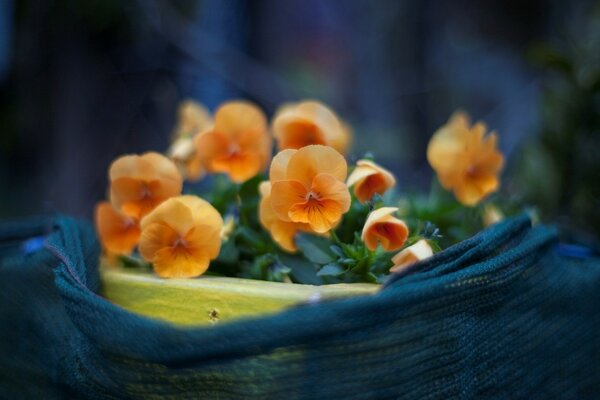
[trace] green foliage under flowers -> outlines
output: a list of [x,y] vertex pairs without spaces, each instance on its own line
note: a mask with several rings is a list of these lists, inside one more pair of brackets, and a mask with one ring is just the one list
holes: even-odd
[[[299,251],[293,254],[283,251],[272,239],[269,234],[258,222],[258,210],[260,199],[258,185],[266,178],[258,176],[240,185],[232,183],[223,177],[217,177],[212,189],[206,197],[226,218],[234,218],[236,222],[233,230],[223,244],[219,257],[213,261],[207,274],[239,277],[282,282],[292,282],[318,285],[322,284],[359,282],[382,283],[389,274],[392,254],[382,250],[372,251],[367,248],[359,236],[370,211],[384,205],[383,199],[377,195],[369,204],[362,204],[353,198],[351,207],[337,228],[326,236],[320,236],[301,232],[294,238]],[[406,246],[413,244],[421,238],[426,238],[434,249],[439,250],[438,241],[441,237],[432,223],[414,223],[411,232],[418,232],[407,240]]]
[[[397,252],[386,252],[380,247],[375,251],[368,250],[361,238],[361,233],[370,212],[385,205],[398,207],[397,216],[405,221],[411,233],[404,245],[404,249],[422,239],[427,240],[434,252],[472,236],[484,228],[482,220],[484,205],[469,208],[462,205],[434,179],[430,194],[410,194],[400,197],[392,190],[383,197],[376,195],[369,203],[363,204],[353,197],[350,209],[335,229],[324,236],[300,232],[294,239],[299,252],[289,254],[279,247],[260,223],[257,215],[260,203],[259,184],[267,178],[260,175],[242,184],[234,184],[224,176],[215,176],[211,189],[208,193],[195,193],[211,203],[224,217],[225,221],[232,221],[232,229],[224,238],[218,258],[212,261],[206,275],[228,276],[280,282],[290,282],[315,285],[359,282],[384,283],[393,264],[391,258]],[[150,265],[134,255],[120,258],[124,267],[150,270]],[[513,213],[510,207],[503,203],[505,212]],[[518,205],[514,206],[514,212],[518,211]]]
[[[399,196],[393,188],[383,196],[375,195],[367,204],[362,204],[353,195],[350,208],[335,229],[323,235],[299,233],[294,237],[298,252],[289,253],[281,249],[259,222],[260,183],[267,178],[262,174],[241,184],[232,183],[226,176],[217,175],[212,177],[210,191],[195,194],[210,202],[224,217],[226,227],[231,226],[223,239],[219,256],[212,261],[206,275],[227,276],[270,281],[319,285],[339,283],[383,283],[389,275],[393,256],[399,251],[387,252],[380,247],[375,251],[368,249],[361,238],[361,233],[370,212],[384,206],[399,207],[396,216],[407,224],[410,234],[402,248],[410,246],[424,238],[435,252],[470,237],[484,228],[482,217],[485,206],[464,207],[434,179],[429,194],[410,193]],[[123,267],[150,270],[152,266],[135,254],[119,258]],[[519,205],[503,202],[504,211],[513,214],[519,210]]]

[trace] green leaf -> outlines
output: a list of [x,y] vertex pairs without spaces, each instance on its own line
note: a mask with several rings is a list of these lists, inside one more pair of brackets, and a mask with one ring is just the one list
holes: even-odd
[[118,257],[121,264],[124,268],[133,268],[145,270],[152,270],[152,264],[143,260],[137,253],[134,255],[121,255]]
[[292,270],[288,267],[277,263],[274,263],[269,269],[267,273],[267,280],[272,281],[280,282],[291,281],[288,277]]
[[243,226],[239,226],[238,229],[238,234],[241,240],[252,246],[256,248],[260,248],[263,244],[260,236],[250,229]]
[[568,76],[573,76],[573,66],[569,58],[556,50],[544,44],[539,44],[532,47],[529,52],[529,57],[531,60],[544,67],[553,69],[561,72]]
[[239,252],[235,243],[233,235],[229,240],[225,242],[222,246],[217,259],[220,262],[231,264],[236,262],[239,256]]
[[287,254],[280,254],[279,257],[281,264],[290,268],[291,272],[290,274],[295,282],[305,284],[319,285],[323,283],[321,279],[317,274],[317,270],[312,263],[300,257]]
[[370,283],[378,283],[379,279],[375,274],[369,272],[366,276],[366,281]]
[[317,276],[338,276],[344,273],[345,271],[342,267],[336,264],[327,264],[317,272]]
[[442,249],[438,243],[434,240],[428,240],[428,242],[432,249],[434,253],[438,253],[438,252],[442,251]]
[[243,199],[254,197],[258,197],[258,187],[261,182],[266,179],[262,174],[256,176],[240,185],[238,195]]
[[337,245],[332,245],[331,244],[330,249],[333,253],[339,257],[345,257],[345,254],[341,247],[340,247]]
[[308,234],[297,234],[295,241],[297,246],[306,258],[311,261],[318,264],[326,264],[335,260],[335,256],[330,249],[331,244],[328,239]]

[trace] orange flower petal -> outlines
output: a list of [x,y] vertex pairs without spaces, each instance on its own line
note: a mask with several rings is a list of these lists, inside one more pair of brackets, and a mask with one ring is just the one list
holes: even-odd
[[174,162],[179,161],[185,161],[191,158],[195,153],[194,143],[192,138],[187,136],[178,138],[172,143],[167,152],[168,155]]
[[153,259],[153,267],[158,276],[165,278],[189,278],[198,276],[202,274],[208,269],[210,261],[209,257],[195,257],[183,249],[179,248],[173,248],[167,247],[160,250],[156,253]]
[[96,206],[95,213],[95,222],[98,235],[103,247],[110,253],[121,254],[130,254],[138,243],[140,236],[140,229],[137,221],[116,211],[109,202],[101,202]]
[[181,193],[182,185],[182,178],[175,164],[167,158],[157,153],[147,153],[141,156],[131,155],[121,157],[112,164],[109,171],[111,182],[110,195],[113,206],[128,215],[136,218],[140,218],[166,199]]
[[292,119],[291,121],[286,121],[285,125],[284,134],[281,135],[280,144],[280,148],[285,149],[299,149],[308,145],[317,144],[325,145],[326,143],[324,133],[320,130],[318,126],[310,121]]
[[[276,217],[281,221],[297,223],[310,226],[310,230],[320,233],[326,232],[336,225],[342,215],[349,209],[351,200],[347,187],[344,182],[347,166],[344,158],[335,150],[327,146],[311,145],[298,150],[291,150],[283,151],[274,158],[271,169],[271,179],[270,203]],[[263,190],[268,189],[265,185]]]
[[399,209],[395,207],[383,207],[371,212],[363,228],[361,237],[367,247],[373,251],[377,249],[377,245],[381,244],[386,251],[392,251],[401,248],[408,236],[408,228],[404,222],[391,215]]
[[197,196],[191,195],[178,196],[178,201],[186,205],[191,210],[193,222],[195,226],[201,226],[205,225],[212,226],[216,231],[221,231],[223,224],[223,219],[217,210],[207,201]]
[[346,183],[350,187],[372,175],[377,174],[377,170],[366,165],[358,165],[359,162],[361,162],[364,160],[360,160],[357,165],[352,172],[349,176]]
[[177,112],[178,122],[175,131],[176,137],[189,136],[206,129],[212,125],[210,114],[206,108],[201,104],[193,100],[188,99],[183,101],[179,104]]
[[344,183],[337,180],[330,175],[326,174],[319,174],[315,180],[311,193],[315,193],[317,197],[296,203],[289,208],[288,215],[293,222],[297,222],[309,224],[311,229],[319,233],[323,233],[328,231],[335,226],[342,216],[350,208],[350,196]]
[[285,180],[287,177],[287,169],[289,161],[294,154],[298,151],[294,149],[287,149],[281,151],[275,155],[271,162],[270,172],[269,177],[271,181]]
[[172,247],[175,242],[176,242],[179,235],[171,226],[166,223],[161,221],[162,222],[145,223],[140,240],[139,251],[143,258],[151,262],[153,262],[156,253],[162,249]]
[[219,172],[227,172],[232,181],[239,183],[241,183],[257,175],[257,174],[261,169],[261,160],[259,154],[247,152],[248,153],[240,153],[219,158],[214,158],[212,164],[213,170]]
[[377,193],[382,195],[390,188],[394,186],[396,182],[394,177],[390,172],[371,161],[367,160],[359,160],[355,169],[348,178],[347,183],[348,187],[354,185],[354,192],[357,198],[363,203],[369,200]]
[[108,173],[111,180],[117,179],[121,177],[134,177],[140,179],[151,180],[158,179],[175,180],[173,181],[181,180],[177,169],[171,160],[161,154],[154,152],[149,152],[140,156],[136,155],[126,155],[119,158],[112,163]]
[[187,180],[193,182],[199,181],[205,174],[205,169],[203,164],[201,158],[195,155],[185,163],[185,175]]
[[216,258],[219,254],[221,242],[220,237],[220,230],[213,225],[203,224],[205,225],[199,225],[193,228],[185,235],[184,240],[188,245],[188,251],[197,258],[202,258],[207,255],[210,260]]
[[272,156],[272,140],[267,131],[250,130],[239,136],[237,143],[240,149],[240,153],[252,154],[252,155],[256,156],[259,161],[259,166],[256,168],[254,176],[259,172],[265,170]]
[[275,242],[283,249],[289,252],[293,252],[298,251],[294,241],[295,234],[300,230],[311,230],[307,225],[291,222],[283,221],[278,218],[271,205],[271,186],[270,182],[262,182],[259,187],[259,190],[261,194],[261,199],[259,207],[259,219],[262,226],[268,231]]
[[228,150],[230,145],[230,139],[223,133],[215,131],[207,131],[199,134],[194,137],[194,143],[196,148],[196,152],[199,158],[210,172],[215,172],[215,168],[213,164],[213,159],[220,157],[224,157],[228,154]]
[[299,224],[290,222],[280,221],[275,221],[271,226],[270,233],[274,241],[284,250],[288,252],[292,253],[297,251],[297,247],[295,243],[294,238],[296,234],[299,230]]
[[300,149],[290,157],[287,169],[287,179],[297,180],[309,188],[315,176],[320,173],[331,175],[342,182],[346,179],[347,169],[347,164],[345,158],[338,152],[331,147],[318,145],[312,145]]
[[340,211],[339,204],[335,202],[328,204],[308,202],[293,205],[289,212],[290,219],[295,222],[307,223],[316,232],[323,233],[328,231],[336,224],[329,219],[334,215],[338,215]]
[[194,226],[194,222],[192,212],[188,205],[181,201],[181,197],[175,198],[168,202],[164,202],[154,209],[154,211],[141,220],[141,226],[142,230],[146,230],[146,227],[154,223],[164,224],[167,225],[176,232],[179,236],[183,236]]
[[270,201],[271,189],[271,183],[268,181],[264,181],[259,184],[258,190],[259,189],[260,194],[263,199],[268,197]]
[[280,220],[287,221],[291,221],[289,214],[291,208],[296,204],[305,202],[308,191],[306,187],[301,182],[293,180],[288,180],[286,181],[280,181],[272,182],[271,195],[271,204],[275,213]]
[[426,240],[419,240],[419,241],[403,250],[394,256],[392,258],[393,266],[390,270],[390,272],[396,272],[400,271],[417,262],[423,260],[432,256],[433,252],[432,248]]
[[499,181],[498,176],[502,168],[504,159],[501,153],[496,149],[497,139],[495,133],[486,136],[486,125],[480,122],[470,127],[468,117],[462,113],[454,114],[449,122],[438,130],[432,138],[428,146],[428,160],[435,171],[441,184],[445,189],[453,191],[457,199],[465,205],[472,206],[478,203],[485,197],[499,188]]
[[346,152],[350,139],[349,127],[340,121],[333,111],[320,102],[314,101],[304,101],[299,103],[286,104],[277,111],[273,119],[273,132],[278,141],[279,149],[299,149],[306,146],[318,144],[330,146],[341,152]]
[[157,180],[149,181],[143,181],[138,179],[125,177],[114,180],[111,185],[111,202],[115,207],[120,209],[126,215],[139,219],[151,211],[165,199],[175,194],[180,190],[178,184],[174,182],[168,181],[161,182]]
[[470,125],[470,118],[468,114],[462,110],[456,110],[451,116],[447,124],[455,129],[469,129]]
[[220,106],[215,113],[215,131],[225,133],[231,138],[237,138],[245,134],[250,131],[266,132],[267,124],[265,115],[260,109],[250,102],[242,101],[231,101]]
[[346,154],[349,148],[351,147],[353,135],[351,126],[346,122],[340,119],[340,129],[339,134],[334,137],[331,142],[331,146],[342,154]]
[[223,227],[223,221],[217,210],[207,202],[195,196],[179,196],[165,201],[142,220],[142,234],[139,247],[141,255],[153,264],[158,275],[165,277],[189,277],[196,276],[204,272],[208,266],[208,262],[218,256],[221,244],[220,233]]
[[197,154],[193,137],[189,136],[184,136],[176,139],[171,145],[167,153],[176,165],[184,178],[189,181],[198,181],[203,177],[205,170],[202,160]]
[[261,223],[265,229],[270,230],[271,225],[276,221],[280,220],[275,213],[271,205],[271,182],[266,181],[259,184],[259,192],[261,196],[259,207],[259,219]]
[[230,102],[220,106],[215,115],[215,126],[210,130],[202,133],[195,138],[196,152],[208,171],[227,173],[233,181],[241,183],[255,176],[266,168],[271,156],[272,140],[266,129],[266,119],[263,113],[255,106],[246,102]]
[[454,129],[444,126],[437,131],[429,142],[427,150],[427,159],[434,170],[441,171],[452,169],[464,158],[464,153],[466,149],[466,144],[469,139],[469,130],[462,128]]
[[[317,197],[323,201],[332,201],[339,204],[339,210],[343,213],[347,212],[350,208],[351,198],[346,185],[341,181],[338,180],[333,176],[326,173],[320,173],[314,178],[312,185],[311,190]],[[339,215],[333,219],[337,220],[342,217]]]
[[462,182],[461,184],[454,187],[454,193],[457,199],[463,204],[469,206],[473,206],[477,204],[490,193],[495,191],[499,186],[499,180],[494,176],[484,176],[475,180],[472,178],[467,182]]

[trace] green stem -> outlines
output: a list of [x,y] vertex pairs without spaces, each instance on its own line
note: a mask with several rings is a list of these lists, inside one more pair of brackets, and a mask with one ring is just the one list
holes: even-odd
[[339,245],[342,244],[341,240],[339,238],[334,229],[333,229],[329,232],[331,232],[331,236],[335,243]]
[[367,277],[370,271],[376,252],[369,249],[365,247],[367,253],[363,268],[362,269],[362,278],[363,282],[368,282],[368,281]]

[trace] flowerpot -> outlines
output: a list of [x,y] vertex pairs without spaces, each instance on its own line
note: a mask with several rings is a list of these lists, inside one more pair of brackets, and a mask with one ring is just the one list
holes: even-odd
[[[0,398],[89,398],[94,399],[121,398],[317,399],[528,398],[533,399],[600,398],[598,351],[600,344],[600,259],[592,255],[562,254],[556,246],[557,232],[545,226],[532,227],[528,218],[518,217],[501,223],[438,254],[404,274],[396,274],[374,295],[356,296],[340,301],[323,301],[310,306],[293,307],[317,293],[325,297],[334,286],[319,287],[206,277],[186,280],[166,280],[125,270],[101,270],[105,291],[112,303],[99,295],[98,245],[90,225],[60,216],[51,220],[34,219],[20,223],[0,224]],[[174,310],[189,302],[188,316],[195,315],[194,321],[206,321],[207,308],[215,300],[206,295],[211,291],[224,301],[217,306],[222,316],[239,309],[230,300],[237,280],[238,295],[247,305],[268,297],[279,307],[291,306],[290,310],[261,318],[191,329],[139,316],[117,306],[144,313],[140,294],[156,318],[173,319]],[[170,294],[162,298],[163,317],[149,301],[159,304],[160,290]],[[173,301],[171,292],[188,288]],[[262,302],[257,313],[268,312]],[[306,295],[290,299],[294,292]]]
[[104,296],[113,303],[135,313],[181,325],[208,325],[239,318],[263,315],[277,312],[289,307],[318,300],[372,294],[378,290],[379,285],[363,283],[351,284],[337,284],[320,286],[262,281],[257,280],[210,276],[204,276],[194,279],[162,279],[151,273],[105,266],[100,269]]

